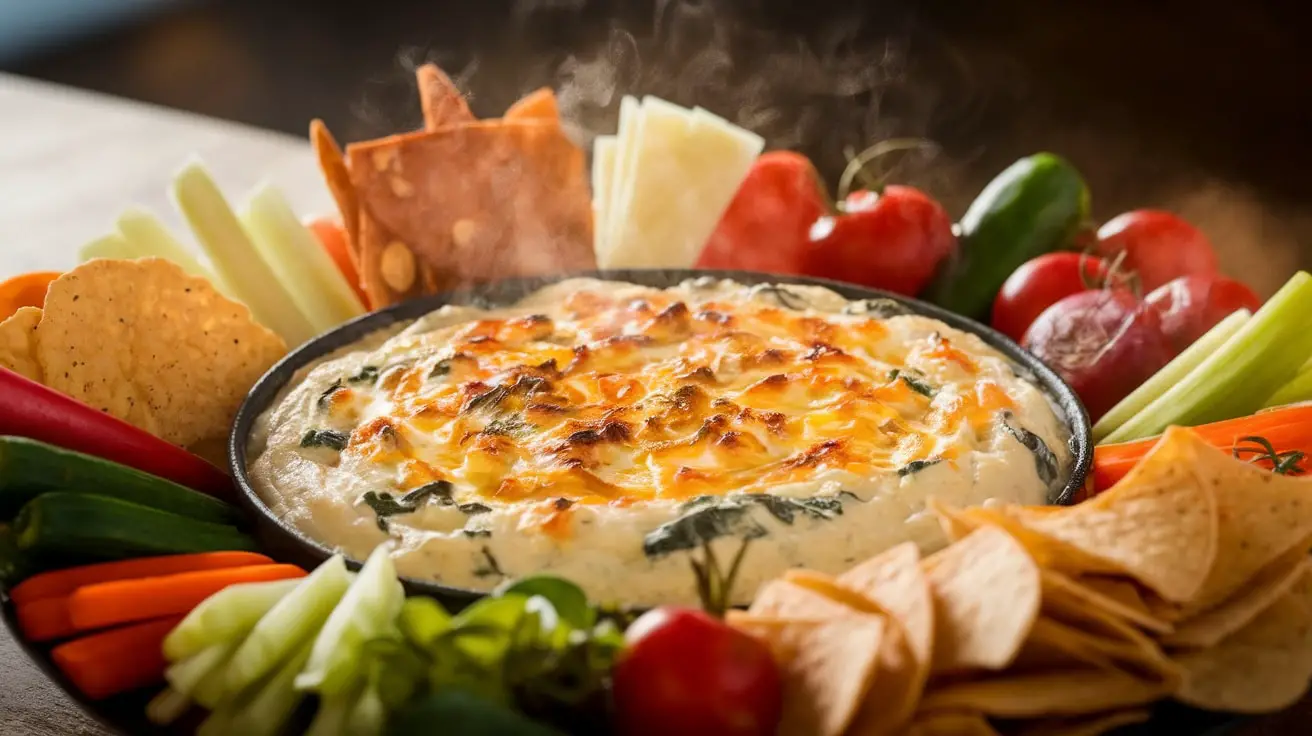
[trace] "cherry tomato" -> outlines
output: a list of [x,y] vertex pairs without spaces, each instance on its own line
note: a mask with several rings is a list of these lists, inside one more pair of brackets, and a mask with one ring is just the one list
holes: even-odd
[[683,736],[772,736],[776,731],[782,705],[782,681],[780,671],[765,643],[698,609],[663,607],[644,613],[625,633],[629,647],[613,671],[613,694],[616,708],[618,732],[622,736],[654,736],[672,734]]
[[1078,253],[1060,252],[1043,255],[1026,262],[1009,277],[995,299],[992,310],[991,323],[994,328],[1019,343],[1026,330],[1045,309],[1067,296],[1098,287],[1107,276],[1107,264],[1103,259]]
[[695,263],[696,268],[749,270],[785,274],[800,274],[810,226],[827,210],[827,197],[814,166],[806,156],[791,151],[772,151],[759,156]]
[[342,226],[333,218],[323,217],[311,220],[306,226],[312,231],[357,295],[365,305],[370,304],[361,286],[357,270],[351,258],[345,232]]
[[1096,251],[1110,262],[1121,252],[1126,253],[1121,268],[1138,274],[1141,285],[1145,291],[1151,291],[1180,276],[1217,273],[1217,258],[1210,242],[1202,232],[1184,220],[1168,212],[1153,210],[1137,210],[1120,215],[1106,223],[1098,230]]
[[1173,350],[1163,334],[1159,314],[1127,290],[1106,289],[1078,293],[1064,298],[1046,309],[1027,330],[1022,342],[1023,346],[1052,368],[1074,389],[1094,422],[1164,366],[1173,357]]
[[1145,301],[1159,313],[1163,331],[1177,352],[1185,349],[1228,315],[1240,309],[1256,311],[1263,302],[1250,288],[1241,282],[1221,276],[1209,275],[1192,275],[1174,279],[1150,293]]
[[823,216],[815,222],[810,232],[812,242],[807,255],[804,273],[914,296],[926,286],[942,260],[950,254],[956,243],[950,218],[940,204],[913,187],[890,185],[880,193],[861,190],[850,194],[844,200],[843,214]]

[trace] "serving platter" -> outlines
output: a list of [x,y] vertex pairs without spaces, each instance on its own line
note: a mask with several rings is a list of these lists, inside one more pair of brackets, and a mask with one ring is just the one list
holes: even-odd
[[[826,287],[851,300],[887,299],[914,313],[938,319],[958,329],[974,333],[1013,362],[1044,390],[1069,423],[1072,458],[1070,475],[1049,499],[1052,504],[1073,504],[1084,486],[1092,455],[1087,413],[1070,388],[1047,367],[1006,337],[985,326],[927,303],[886,292],[821,279],[779,276],[753,272],[676,269],[585,271],[557,277],[509,280],[410,301],[366,315],[303,344],[270,369],[251,390],[238,413],[229,438],[229,467],[241,492],[239,496],[264,551],[279,560],[313,568],[333,553],[328,547],[309,538],[274,516],[255,492],[246,474],[247,441],[255,420],[273,402],[296,373],[316,361],[372,333],[421,316],[446,304],[493,306],[508,304],[561,278],[586,277],[620,281],[661,288],[703,276],[732,279],[748,285],[767,283]],[[190,733],[195,723],[183,722],[166,729],[152,724],[144,717],[144,707],[153,692],[130,693],[99,701],[81,695],[52,662],[48,648],[29,642],[20,637],[14,607],[6,596],[1,607],[6,625],[31,660],[91,717],[116,733],[155,735]],[[1245,719],[1165,703],[1158,706],[1150,723],[1120,729],[1117,734],[1172,733],[1218,735],[1232,732]],[[481,596],[480,592],[418,580],[403,580],[411,594],[431,595],[452,608],[464,607]],[[347,564],[358,570],[361,561],[351,559]]]

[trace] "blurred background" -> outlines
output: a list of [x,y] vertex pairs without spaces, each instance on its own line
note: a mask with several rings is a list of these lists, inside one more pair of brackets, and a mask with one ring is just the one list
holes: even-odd
[[417,62],[436,60],[469,92],[476,114],[496,115],[525,90],[553,84],[580,140],[612,130],[620,94],[653,93],[683,104],[699,104],[768,136],[772,145],[800,148],[815,157],[832,185],[843,168],[846,154],[888,137],[927,137],[941,145],[941,154],[903,161],[896,176],[927,188],[957,215],[992,175],[1018,157],[1046,148],[1071,158],[1088,178],[1100,220],[1141,205],[1172,209],[1196,223],[1215,241],[1226,269],[1268,295],[1297,267],[1312,267],[1312,94],[1312,71],[1297,3],[1265,2],[953,1],[835,0],[718,2],[714,0],[388,0],[333,4],[303,0],[0,0],[0,70],[302,135],[311,117],[322,117],[341,140],[355,140],[417,127],[420,118],[411,75]]

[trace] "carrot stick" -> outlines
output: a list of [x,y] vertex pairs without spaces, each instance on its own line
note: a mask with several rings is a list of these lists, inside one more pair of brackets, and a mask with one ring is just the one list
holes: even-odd
[[101,583],[78,588],[69,598],[69,616],[75,628],[82,631],[189,612],[211,595],[233,584],[278,580],[303,577],[306,573],[294,565],[272,564],[214,570],[206,570],[154,577]]
[[140,558],[61,569],[35,575],[13,588],[9,595],[15,604],[20,605],[43,599],[66,597],[79,587],[99,583],[207,570],[270,564],[275,561],[265,555],[243,551],[225,551]]
[[69,614],[67,597],[41,599],[16,606],[16,616],[20,629],[26,638],[35,642],[45,642],[68,637],[75,633]]
[[161,682],[167,665],[162,652],[162,640],[181,621],[181,617],[170,617],[95,634],[55,647],[51,652],[51,657],[58,668],[89,698],[100,699]]
[[0,322],[13,315],[19,308],[27,306],[42,308],[49,283],[63,275],[53,270],[21,274],[0,282]]
[[[1292,406],[1285,409],[1190,428],[1212,446],[1228,452],[1244,437],[1262,437],[1268,440],[1279,454],[1292,451],[1302,452],[1310,459],[1302,464],[1305,469],[1312,470],[1312,412],[1308,411],[1312,406]],[[1158,437],[1145,440],[1095,447],[1092,474],[1095,492],[1099,492],[1111,487],[1123,477],[1156,445]],[[1268,461],[1263,467],[1271,467]]]

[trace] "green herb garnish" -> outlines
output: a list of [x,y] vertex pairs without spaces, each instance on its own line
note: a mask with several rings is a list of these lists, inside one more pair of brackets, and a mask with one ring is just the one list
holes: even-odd
[[[1303,451],[1293,450],[1282,452],[1277,452],[1274,446],[1267,438],[1260,436],[1245,436],[1236,441],[1232,451],[1233,455],[1236,459],[1243,459],[1241,455],[1253,455],[1248,461],[1254,463],[1266,461],[1271,463],[1271,469],[1274,473],[1284,475],[1303,475],[1306,471],[1301,464],[1307,457]],[[1246,442],[1248,446],[1240,446]]]
[[893,369],[889,375],[889,381],[901,379],[910,389],[927,397],[932,398],[936,392],[934,388],[922,379],[905,373],[898,369]]
[[897,474],[899,477],[903,477],[914,474],[918,472],[941,462],[941,459],[935,458],[934,459],[916,460],[910,462],[902,468],[898,469]]
[[326,410],[329,406],[332,396],[343,387],[340,377],[329,385],[325,390],[321,392],[316,401],[316,406],[321,410]]
[[387,492],[367,491],[362,498],[363,502],[375,511],[378,528],[383,531],[388,531],[388,517],[399,514],[408,514],[416,511],[431,498],[436,499],[440,505],[450,505],[455,504],[451,496],[452,486],[448,481],[439,480],[424,485],[410,491],[398,498]]
[[349,436],[336,430],[319,430],[311,429],[301,439],[300,446],[304,448],[319,447],[326,447],[340,452],[348,446]]
[[367,365],[362,367],[358,373],[347,378],[347,382],[352,383],[372,382],[376,380],[381,372],[379,366]]
[[452,359],[446,358],[438,361],[430,372],[429,375],[430,378],[444,376],[448,375],[451,371]]

